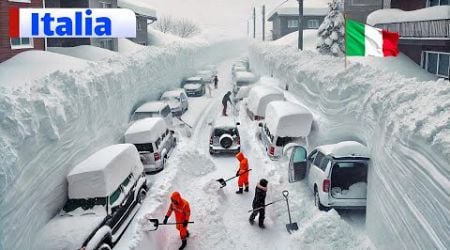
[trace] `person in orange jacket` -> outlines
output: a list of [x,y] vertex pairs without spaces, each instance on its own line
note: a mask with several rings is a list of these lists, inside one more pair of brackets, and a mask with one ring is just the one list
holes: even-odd
[[182,198],[179,192],[173,192],[171,196],[171,203],[169,207],[163,222],[165,225],[167,222],[173,211],[175,214],[176,223],[181,223],[176,225],[177,230],[179,230],[181,241],[182,239],[182,244],[179,249],[184,249],[187,244],[187,237],[189,237],[189,232],[187,229],[188,223],[190,216],[190,207],[189,202]]
[[238,182],[239,190],[235,192],[238,194],[242,194],[244,190],[244,185],[245,187],[245,192],[249,192],[249,169],[248,160],[242,152],[239,152],[236,156],[236,157],[239,162],[239,168],[235,176],[239,176]]

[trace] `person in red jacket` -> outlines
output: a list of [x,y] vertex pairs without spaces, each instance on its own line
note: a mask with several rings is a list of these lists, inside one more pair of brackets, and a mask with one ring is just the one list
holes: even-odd
[[242,152],[239,152],[236,156],[236,157],[239,162],[239,168],[235,176],[239,176],[238,182],[239,190],[235,192],[238,194],[242,194],[244,190],[244,185],[245,187],[245,192],[249,192],[249,169],[248,160]]
[[179,249],[184,249],[187,244],[187,237],[189,237],[189,232],[187,229],[188,223],[190,216],[190,207],[189,202],[182,198],[179,192],[173,192],[171,196],[171,203],[165,217],[163,223],[166,224],[173,211],[175,214],[176,223],[181,223],[176,225],[177,230],[179,230],[181,241],[182,239],[182,244]]

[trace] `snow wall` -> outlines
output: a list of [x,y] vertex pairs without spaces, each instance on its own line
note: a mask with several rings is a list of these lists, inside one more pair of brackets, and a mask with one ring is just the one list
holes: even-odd
[[[120,142],[128,124],[129,116],[136,107],[146,101],[157,99],[164,90],[179,87],[181,79],[206,64],[214,63],[231,56],[238,56],[247,46],[246,40],[231,40],[209,44],[205,42],[183,42],[170,44],[165,47],[145,47],[128,55],[119,55],[101,62],[85,61],[85,68],[81,70],[56,71],[40,79],[26,83],[18,83],[19,87],[5,87],[8,83],[0,83],[0,249],[32,249],[34,238],[39,229],[47,223],[64,205],[67,195],[66,175],[71,168],[102,147]],[[50,53],[33,51],[23,53],[18,56],[42,57],[43,64]],[[70,63],[72,59],[79,64],[79,59],[68,57],[61,64]],[[32,68],[23,70],[31,72]]]
[[345,71],[343,58],[334,58],[309,51],[300,52],[291,47],[259,43],[251,45],[250,52],[251,68],[259,74],[268,74],[281,79],[298,98],[315,113],[318,119],[314,122],[313,131],[308,140],[310,149],[321,144],[334,143],[344,140],[356,140],[368,145],[372,154],[372,161],[369,172],[368,199],[366,221],[366,229],[374,245],[380,249],[446,249],[450,244],[449,226],[450,218],[450,81],[444,80],[421,82],[414,78],[408,79],[396,73],[384,73],[358,63],[351,63]]

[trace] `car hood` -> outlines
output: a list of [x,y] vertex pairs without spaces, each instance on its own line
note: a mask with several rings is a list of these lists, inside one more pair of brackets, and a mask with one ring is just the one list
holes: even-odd
[[200,89],[202,85],[200,84],[185,84],[184,87],[184,89],[189,90],[198,90]]
[[75,250],[79,249],[92,232],[101,224],[104,219],[104,216],[93,214],[88,214],[86,215],[73,216],[67,215],[58,215],[49,222],[39,233],[36,244],[38,250]]

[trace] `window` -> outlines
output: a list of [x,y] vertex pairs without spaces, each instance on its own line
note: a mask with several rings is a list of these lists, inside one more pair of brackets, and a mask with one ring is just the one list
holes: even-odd
[[99,2],[100,6],[100,8],[112,8],[112,4],[110,3],[103,2]]
[[110,195],[109,200],[109,204],[112,205],[118,200],[122,191],[122,188],[120,187]]
[[136,23],[137,27],[136,27],[138,31],[144,30],[144,26],[142,21],[137,18],[136,19]]
[[148,152],[153,153],[153,147],[151,143],[146,143],[148,144],[135,144],[136,147],[139,152]]
[[424,53],[423,51],[422,63],[422,67],[432,74],[435,74],[441,77],[447,78],[449,77],[450,65],[450,53],[433,51],[425,51]]
[[317,150],[313,150],[308,156],[307,160],[311,162],[314,161],[315,158],[318,152]]
[[288,28],[298,28],[298,20],[294,19],[290,20],[288,20]]
[[323,171],[325,171],[330,162],[330,160],[328,158],[324,157],[320,164],[319,168]]
[[305,162],[306,160],[306,150],[302,147],[295,147],[294,149],[293,160],[294,164],[296,162]]
[[9,0],[9,2],[13,2],[26,3],[31,3],[31,0]]
[[427,2],[427,6],[429,7],[443,5],[450,5],[450,1],[448,0],[428,0]]
[[166,135],[166,133],[164,131],[161,136],[161,138],[163,141]]
[[101,39],[103,40],[99,40],[99,43],[100,47],[106,49],[110,50],[114,50],[113,44],[113,40],[111,39]]
[[10,39],[11,49],[22,49],[33,48],[33,39],[29,38],[12,38]]
[[351,0],[351,5],[356,6],[370,6],[375,4],[369,2],[369,4],[367,0]]
[[156,148],[159,148],[159,146],[161,142],[161,138],[157,138],[159,139],[155,142]]
[[313,20],[308,20],[307,24],[307,28],[312,29],[320,28],[319,27],[319,20],[315,19],[311,19]]
[[320,152],[319,152],[317,156],[314,161],[314,165],[318,167],[320,167],[320,164],[323,159],[325,156],[325,155]]
[[291,137],[278,137],[276,142],[276,146],[284,146],[292,141],[294,139]]

